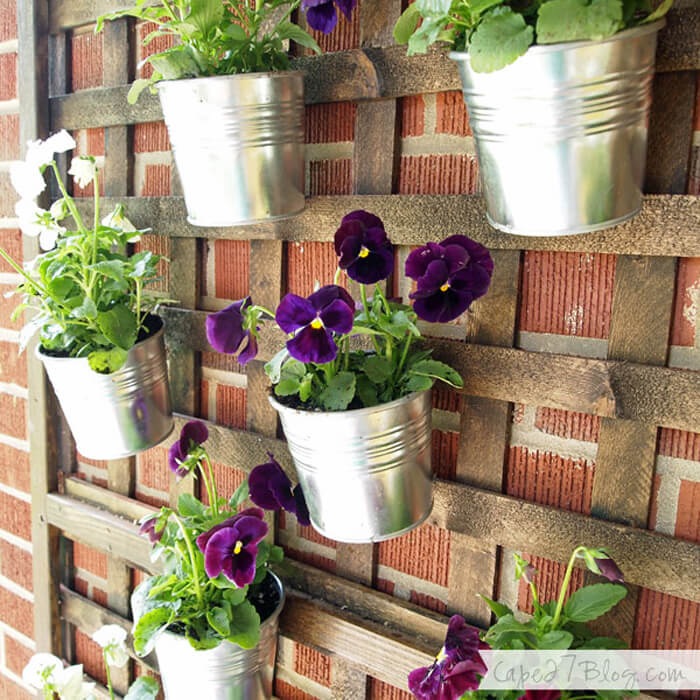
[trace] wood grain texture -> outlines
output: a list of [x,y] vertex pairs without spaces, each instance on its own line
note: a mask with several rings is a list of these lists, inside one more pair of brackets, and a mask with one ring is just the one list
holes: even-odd
[[[691,370],[651,366],[629,362],[583,358],[435,339],[424,344],[433,349],[435,357],[451,364],[463,377],[465,384],[462,394],[530,405],[544,406],[587,413],[604,417],[628,419],[695,432],[700,430],[700,374]],[[197,351],[210,351],[204,329],[206,313],[171,308],[164,311],[168,326],[169,341],[172,347],[182,344]],[[269,360],[282,345],[282,335],[271,330],[262,332],[259,358]]]
[[[338,222],[349,210],[364,209],[376,213],[383,221],[394,245],[420,245],[468,230],[470,236],[492,250],[532,250],[590,252],[662,256],[700,256],[700,238],[695,234],[700,227],[700,197],[688,195],[653,195],[645,197],[642,211],[631,221],[616,227],[580,236],[544,237],[524,237],[501,233],[490,227],[486,221],[483,199],[476,195],[353,195],[311,197],[303,213],[282,223],[255,224],[243,227],[215,228],[193,227],[185,221],[185,208],[183,198],[169,197],[104,199],[104,209],[113,207],[117,201],[124,203],[129,217],[137,227],[151,227],[154,234],[175,237],[245,240],[332,241]],[[79,208],[89,215],[92,204],[88,201],[79,202]]]
[[[700,589],[696,576],[700,545],[654,532],[530,502],[470,486],[438,480],[435,486],[435,504],[429,523],[476,538],[482,542],[501,545],[519,551],[532,551],[556,561],[566,562],[575,546],[605,547],[612,551],[628,582],[691,600],[700,601]],[[147,571],[153,571],[157,568],[150,561],[150,546],[146,539],[139,536],[136,522],[93,503],[104,497],[113,507],[130,500],[91,485],[82,485],[83,494],[92,493],[91,503],[66,495],[50,494],[47,499],[47,522],[64,531],[71,538],[126,560]],[[253,463],[245,457],[255,437],[244,431],[230,430],[228,466],[250,471]],[[290,456],[282,450],[284,443],[274,440],[283,469],[292,469]],[[135,508],[142,508],[142,513],[153,512],[147,505],[131,502],[129,513]]]

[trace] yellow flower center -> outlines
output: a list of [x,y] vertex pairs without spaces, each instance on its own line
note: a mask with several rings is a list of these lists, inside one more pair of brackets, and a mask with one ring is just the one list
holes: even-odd
[[142,408],[140,407],[138,407],[136,411],[136,416],[138,420],[143,420],[144,416],[144,413]]
[[243,547],[243,544],[240,540],[236,542],[234,549],[234,554],[237,555],[240,553]]
[[445,651],[444,646],[440,651],[436,657],[437,662],[439,662],[447,658],[447,655]]
[[367,258],[370,252],[365,246],[362,246],[358,256],[361,258]]
[[318,318],[316,318],[310,324],[313,329],[320,329],[324,326],[323,325],[322,321]]
[[440,288],[441,291],[444,292],[448,291],[448,290],[450,287],[449,282],[445,282]]

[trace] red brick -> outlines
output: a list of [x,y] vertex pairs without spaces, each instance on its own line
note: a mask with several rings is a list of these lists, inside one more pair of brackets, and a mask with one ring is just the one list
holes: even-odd
[[313,161],[309,164],[310,176],[309,196],[325,195],[342,195],[351,194],[353,178],[352,167],[352,159],[338,159],[336,160]]
[[274,692],[276,697],[280,700],[317,700],[317,696],[312,695],[305,692],[278,678],[276,678],[274,684]]
[[422,95],[416,95],[403,98],[400,102],[401,106],[401,135],[403,138],[420,136],[424,135],[425,129],[425,102]]
[[10,100],[17,98],[17,53],[7,53],[5,54],[0,54],[0,101]]
[[108,596],[107,592],[96,587],[93,587],[92,594],[91,598],[96,602],[102,606],[106,607],[108,603]]
[[445,133],[466,136],[472,133],[470,127],[467,111],[462,91],[450,91],[437,94],[436,99],[436,133]]
[[5,541],[0,541],[0,571],[2,575],[11,580],[26,590],[33,591],[32,570],[32,558],[31,554]]
[[169,267],[165,258],[170,259],[170,239],[165,236],[160,236],[149,234],[141,235],[141,240],[135,244],[134,249],[137,252],[148,250],[163,257],[159,263],[157,269],[157,273],[160,280],[149,285],[149,289],[160,291],[167,291],[169,283]]
[[[152,22],[146,22],[137,24],[138,44],[138,64],[147,56],[159,53],[174,45],[174,37],[171,35],[160,36],[155,38],[145,47],[142,42],[150,33],[158,28],[156,24]],[[144,64],[138,71],[138,78],[148,78],[153,74],[153,70],[150,64]]]
[[540,430],[549,434],[564,438],[592,442],[598,442],[600,423],[600,418],[588,414],[544,407],[539,407],[536,414],[535,426]]
[[524,256],[520,313],[520,330],[595,338],[608,338],[616,262],[615,255],[527,251]]
[[456,474],[456,470],[459,447],[459,433],[445,432],[437,430],[432,430],[432,468],[434,473],[438,478],[450,480],[454,480]]
[[437,384],[433,387],[432,396],[432,402],[433,408],[445,411],[461,413],[463,403],[461,394],[447,386],[441,384]]
[[18,344],[0,341],[0,382],[15,384],[25,387],[27,386],[27,374],[26,353],[18,354]]
[[171,149],[167,128],[164,122],[153,122],[134,125],[133,140],[133,148],[135,153],[170,151]]
[[5,444],[0,443],[0,481],[6,485],[26,493],[30,493],[31,487],[29,456],[27,452],[15,448]]
[[405,156],[401,158],[398,190],[398,194],[473,194],[477,191],[478,179],[478,169],[476,157],[464,154],[460,155],[450,155]]
[[0,394],[0,432],[20,439],[26,439],[26,400],[18,397],[5,394]]
[[447,608],[446,603],[434,597],[424,593],[416,591],[410,591],[410,601],[419,606],[445,615]]
[[700,258],[679,258],[671,335],[671,345],[694,347],[695,343],[695,338],[698,315],[698,309],[700,305]]
[[5,634],[4,639],[6,667],[15,674],[20,677],[24,668],[29,662],[33,654],[33,651],[10,636]]
[[104,553],[91,548],[78,542],[74,542],[73,547],[74,566],[79,569],[86,571],[100,578],[107,579],[107,557]]
[[73,35],[71,46],[72,65],[71,76],[71,91],[97,87],[102,84],[103,74],[103,34],[96,34],[92,31]]
[[89,585],[87,581],[76,575],[74,578],[73,586],[76,592],[77,592],[85,597],[88,597]]
[[4,42],[8,40],[17,38],[18,34],[17,27],[17,7],[16,0],[0,0],[0,41]]
[[91,640],[93,639],[76,628],[75,635],[75,662],[83,664],[85,673],[104,684],[106,683],[106,677],[102,652],[101,647]]
[[342,12],[338,12],[338,23],[332,32],[328,34],[324,34],[318,31],[309,30],[316,40],[323,53],[327,53],[351,49],[359,47],[360,43],[359,33],[360,19],[360,1],[352,12],[349,22]]
[[315,530],[312,525],[306,526],[298,525],[298,533],[300,537],[310,541],[333,549],[337,548],[337,542],[324,536]]
[[31,511],[30,504],[6,493],[0,491],[0,528],[10,533],[27,541],[31,541]]
[[[288,244],[287,253],[287,291],[306,297],[312,293],[317,282],[322,286],[333,283],[338,261],[333,244],[329,242],[303,242]],[[347,286],[347,276],[343,273],[339,281],[342,286]]]
[[215,295],[219,298],[237,300],[245,297],[249,293],[250,257],[250,243],[246,241],[218,240],[214,242],[215,266]]
[[167,450],[162,447],[158,447],[139,454],[137,461],[137,483],[149,488],[159,490],[167,493],[169,489],[170,477],[170,472],[167,462]]
[[104,128],[91,128],[86,130],[86,151],[85,155],[95,156],[105,156],[105,133]]
[[[22,241],[22,235],[20,230],[16,229],[2,229],[0,232],[0,245],[15,261],[19,263],[23,260]],[[0,258],[0,273],[15,272],[13,268],[7,263]],[[14,217],[14,203],[17,198],[16,194],[12,196],[11,211],[5,215]],[[15,297],[10,299],[7,303],[11,305],[13,309],[19,302],[19,297]],[[2,186],[3,180],[0,180],[0,189]]]
[[[15,217],[14,207],[16,202],[19,198],[19,196],[11,185],[9,173],[0,173],[0,217]],[[5,265],[3,261],[3,266]]]
[[344,102],[326,103],[307,106],[305,113],[305,139],[308,144],[321,143],[348,142],[354,141],[354,132],[357,107],[355,103]]
[[239,373],[245,373],[245,368],[238,363],[235,357],[214,352],[202,352],[202,366],[213,369],[217,369],[230,372]]
[[410,693],[375,678],[369,678],[368,691],[368,700],[412,700],[414,696]]
[[679,538],[686,539],[696,542],[700,542],[700,482],[681,480],[678,503],[675,536]]
[[210,384],[208,380],[202,379],[200,382],[200,405],[198,414],[202,419],[207,420],[209,419],[209,390]]
[[0,620],[9,626],[30,638],[33,638],[33,607],[32,603],[4,588],[0,587]]
[[700,649],[700,604],[647,589],[642,589],[639,597],[632,648],[645,649]]
[[[30,693],[5,676],[0,671],[0,696],[5,700],[35,700],[36,696],[34,692]],[[2,15],[0,12],[0,20],[2,19]]]
[[377,590],[388,594],[393,596],[395,588],[395,583],[389,580],[381,578],[377,578],[375,586]]
[[242,388],[223,384],[219,384],[216,391],[217,419],[218,423],[232,428],[245,429],[246,425],[246,390]]
[[[246,478],[246,473],[241,470],[222,464],[214,462],[212,465],[219,495],[224,498],[230,498],[236,490]],[[202,483],[200,492],[203,502],[208,504],[208,500],[205,488]]]
[[294,647],[294,671],[299,674],[308,678],[323,686],[330,687],[331,683],[331,661],[330,657],[300,643],[296,643]]
[[19,126],[19,114],[8,114],[6,115],[0,115],[0,160],[14,160],[19,159],[20,155]]
[[157,165],[151,164],[145,166],[145,175],[144,182],[140,195],[147,197],[167,196],[171,194],[171,173],[169,165]]
[[447,586],[450,552],[450,531],[426,524],[400,537],[378,544],[378,563],[402,572],[443,586]]
[[678,458],[696,461],[700,461],[700,433],[689,432],[668,428],[661,428],[659,435],[658,454]]
[[297,550],[292,547],[285,547],[285,555],[290,558],[310,565],[314,567],[330,573],[335,573],[335,561],[321,555],[312,552],[308,552]]

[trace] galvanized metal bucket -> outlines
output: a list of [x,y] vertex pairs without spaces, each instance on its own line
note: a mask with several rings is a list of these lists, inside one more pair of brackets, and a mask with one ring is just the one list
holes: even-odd
[[633,217],[640,210],[646,159],[648,123],[657,34],[665,23],[661,21],[628,30],[604,40],[534,46],[509,66],[491,73],[478,73],[472,70],[468,53],[452,52],[449,56],[458,63],[478,157],[488,219],[492,226],[508,233],[532,236],[551,236],[582,233],[613,226]]
[[186,638],[167,631],[158,638],[155,647],[164,692],[166,700],[191,700],[196,697],[205,700],[270,700],[273,692],[273,678],[277,644],[278,618],[284,604],[284,592],[281,581],[270,573],[279,589],[280,601],[276,609],[261,625],[259,643],[255,648],[246,650],[224,640],[217,648],[206,650],[194,650]]
[[161,104],[182,186],[190,224],[201,226],[231,226],[290,217],[304,209],[304,99],[303,76],[300,72],[273,72],[210,77],[158,82]]
[[156,331],[132,348],[123,367],[110,375],[99,374],[90,369],[87,358],[53,357],[42,352],[39,345],[36,351],[45,368],[75,440],[78,451],[87,458],[102,460],[116,459],[133,455],[157,445],[169,435],[173,427],[173,421],[164,342],[164,328],[162,320],[152,316]]
[[313,527],[323,535],[338,541],[360,543],[380,541],[396,537],[420,525],[430,514],[433,502],[431,460],[431,394],[430,390],[374,407],[340,412],[312,412],[285,407],[270,396],[271,403],[279,413],[288,444],[309,509]]

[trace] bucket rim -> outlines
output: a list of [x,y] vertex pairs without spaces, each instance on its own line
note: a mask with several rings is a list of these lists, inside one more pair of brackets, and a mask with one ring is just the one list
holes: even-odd
[[[42,362],[61,363],[88,363],[87,357],[62,357],[45,354],[42,349],[40,341],[36,346],[34,353]],[[129,353],[135,348],[150,342],[156,342],[165,334],[165,321],[163,317],[157,314],[150,314],[148,315],[155,318],[160,321],[160,328],[155,332],[134,344],[130,349]],[[105,377],[111,375],[103,374]]]
[[[498,70],[482,74],[487,75],[499,72],[515,63],[519,60],[529,55],[536,55],[576,49],[588,46],[603,44],[625,39],[638,37],[657,32],[665,26],[666,22],[665,17],[654,22],[630,28],[599,40],[580,40],[547,44],[532,44],[524,54],[520,56],[512,63]],[[468,51],[449,51],[449,58],[457,62],[465,62],[470,55]]]
[[414,392],[393,401],[363,408],[340,411],[322,411],[306,410],[285,406],[276,400],[276,398],[271,394],[267,397],[271,404],[280,414],[284,413],[298,417],[305,416],[310,420],[319,417],[329,418],[340,421],[345,419],[346,416],[357,417],[390,410],[417,400],[432,392],[432,387],[419,392]]
[[216,82],[237,81],[246,79],[251,80],[275,79],[304,77],[305,73],[299,70],[290,70],[286,71],[275,71],[261,72],[241,73],[225,75],[203,76],[173,80],[160,80],[154,86],[159,89],[162,86],[166,88],[178,85],[186,85],[197,82],[206,81]]

